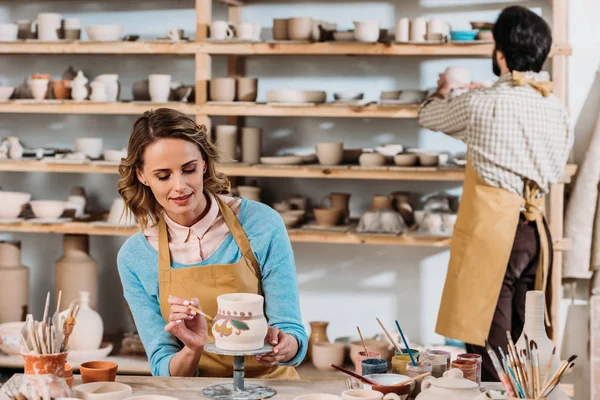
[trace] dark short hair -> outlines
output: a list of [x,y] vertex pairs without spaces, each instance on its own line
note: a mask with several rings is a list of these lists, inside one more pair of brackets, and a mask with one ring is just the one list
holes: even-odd
[[507,61],[507,66],[510,71],[516,70],[521,72],[530,71],[539,72],[548,56],[552,43],[551,29],[544,19],[523,6],[509,6],[502,11],[493,28],[493,35],[495,42],[496,50],[502,51]]

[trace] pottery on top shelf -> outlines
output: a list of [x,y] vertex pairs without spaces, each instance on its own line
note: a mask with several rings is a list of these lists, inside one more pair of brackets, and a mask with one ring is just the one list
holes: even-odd
[[264,346],[264,340],[268,330],[268,326],[263,312],[264,300],[263,296],[247,293],[234,293],[217,296],[218,312],[214,319],[212,326],[212,333],[215,339],[215,343],[216,347],[223,350],[236,351],[250,351],[259,349]]
[[122,26],[117,24],[106,24],[102,25],[89,25],[84,27],[90,41],[119,41],[122,36]]
[[23,312],[23,307],[28,308],[29,300],[29,269],[21,264],[21,253],[20,242],[16,241],[0,241],[0,323],[13,322],[22,320]]
[[343,146],[343,142],[324,142],[316,144],[315,148],[319,163],[323,165],[336,165],[340,164],[343,160],[344,155]]

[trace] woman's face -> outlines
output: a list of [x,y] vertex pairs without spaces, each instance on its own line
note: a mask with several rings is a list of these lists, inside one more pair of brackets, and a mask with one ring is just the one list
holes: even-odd
[[158,203],[163,207],[170,218],[181,225],[190,226],[197,222],[207,204],[206,198],[203,193],[203,182],[206,165],[197,144],[181,139],[161,139],[147,146],[144,152],[144,164],[142,169],[137,171],[138,179],[144,184],[150,187]]

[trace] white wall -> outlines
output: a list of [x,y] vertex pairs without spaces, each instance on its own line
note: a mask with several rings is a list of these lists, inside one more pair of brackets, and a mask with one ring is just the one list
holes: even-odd
[[[398,317],[411,340],[427,343],[442,343],[434,331],[435,323],[449,252],[427,248],[294,244],[304,321],[330,320],[329,338],[355,334],[355,325],[360,325],[365,335],[379,333],[375,315],[390,325]],[[449,65],[464,65],[470,68],[475,80],[494,79],[489,59],[456,59],[344,57],[272,57],[251,57],[247,64],[248,74],[260,77],[259,99],[264,99],[267,89],[289,87],[332,91],[353,90],[364,91],[367,98],[376,99],[381,90],[434,87],[439,72]],[[264,154],[272,154],[292,148],[311,148],[318,140],[343,140],[350,147],[394,142],[454,152],[464,151],[463,145],[440,134],[422,130],[414,120],[343,119],[327,118],[248,118],[248,125],[262,127],[265,133]],[[465,0],[408,0],[400,2],[370,1],[366,2],[258,3],[244,10],[244,19],[262,22],[262,27],[270,27],[272,18],[307,15],[338,23],[341,28],[350,28],[354,19],[380,19],[390,29],[401,16],[439,16],[450,21],[455,28],[468,28],[469,20],[493,20],[506,2]],[[58,1],[0,2],[0,22],[34,17],[40,11],[54,11],[81,18],[84,24],[113,22],[125,24],[125,32],[141,34],[143,38],[155,38],[171,27],[183,27],[190,33],[194,27],[193,1],[152,0],[144,2],[86,2]],[[24,56],[0,57],[0,79],[3,84],[17,85],[30,73],[46,72],[58,77],[70,65],[82,69],[89,78],[102,73],[119,73],[122,85],[122,98],[131,98],[131,84],[151,73],[172,73],[175,81],[193,83],[194,66],[192,57],[148,56]],[[55,145],[70,146],[73,138],[81,136],[103,136],[108,149],[126,146],[134,116],[21,115],[1,115],[0,136],[18,135],[30,146]],[[385,182],[263,179],[267,200],[277,200],[290,193],[308,194],[316,201],[331,191],[352,191],[351,214],[357,217],[367,208],[373,194],[404,190],[424,194],[443,189],[455,189],[457,185],[450,183]],[[115,196],[116,176],[1,173],[0,184],[4,189],[32,191],[35,199],[64,198],[72,186],[85,185],[93,205],[106,210]],[[131,328],[123,303],[114,257],[123,238],[92,237],[92,255],[100,264],[100,311],[104,316],[108,333]],[[23,262],[32,269],[32,309],[40,315],[45,292],[53,287],[53,263],[62,252],[60,235],[15,235],[23,241]],[[226,63],[224,57],[214,57],[213,76],[226,75]],[[549,19],[549,1],[525,2]],[[588,79],[572,74],[570,84],[589,88]],[[213,18],[222,20],[227,14],[222,6],[216,6]],[[583,0],[575,3],[583,10]]]

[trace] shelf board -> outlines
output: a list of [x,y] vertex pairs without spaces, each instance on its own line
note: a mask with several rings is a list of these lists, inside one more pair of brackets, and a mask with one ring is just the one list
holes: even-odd
[[365,106],[344,106],[328,104],[305,106],[288,106],[257,103],[253,105],[223,105],[210,102],[202,106],[201,112],[213,116],[250,116],[273,117],[328,117],[351,118],[417,118],[420,105],[398,106],[382,106],[374,104]]
[[172,108],[191,115],[197,114],[198,109],[197,105],[178,102],[161,103],[143,102],[134,102],[96,103],[89,101],[77,102],[70,100],[66,100],[58,102],[50,100],[43,102],[30,102],[16,101],[0,102],[0,113],[28,113],[51,114],[95,114],[118,115],[139,115],[148,110],[164,107]]
[[179,42],[175,43],[154,41],[118,42],[96,42],[78,41],[76,42],[41,43],[33,42],[4,42],[0,43],[0,54],[81,54],[85,55],[98,54],[108,54],[123,55],[127,54],[146,55],[193,55],[200,49],[196,42]]

